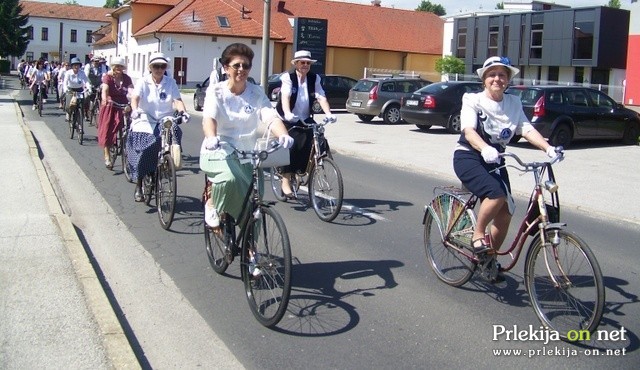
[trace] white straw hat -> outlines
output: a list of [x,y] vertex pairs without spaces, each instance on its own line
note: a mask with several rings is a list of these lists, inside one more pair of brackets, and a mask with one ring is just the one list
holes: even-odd
[[291,61],[291,64],[295,64],[297,60],[298,61],[302,60],[307,61],[311,61],[309,62],[313,63],[317,62],[317,60],[311,59],[311,55],[310,51],[304,50],[300,50],[295,52],[294,57]]
[[477,73],[481,80],[485,72],[490,68],[497,66],[504,66],[510,70],[510,74],[509,79],[511,79],[521,71],[517,68],[512,66],[509,58],[505,57],[494,56],[485,60],[483,67],[478,69]]

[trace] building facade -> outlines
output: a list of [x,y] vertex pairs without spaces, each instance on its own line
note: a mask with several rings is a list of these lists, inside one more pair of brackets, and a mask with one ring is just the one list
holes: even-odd
[[630,10],[631,12],[629,34],[629,43],[626,63],[627,63],[625,87],[624,104],[640,106],[640,2],[636,0],[631,0]]
[[623,89],[626,69],[630,14],[628,10],[600,7],[588,7],[514,13],[504,13],[455,18],[453,24],[451,51],[453,55],[465,61],[467,74],[473,74],[486,58],[496,55],[506,56],[510,58],[513,64],[520,68],[521,73],[514,82],[527,84],[538,83],[583,84],[598,85],[618,101],[622,101]]

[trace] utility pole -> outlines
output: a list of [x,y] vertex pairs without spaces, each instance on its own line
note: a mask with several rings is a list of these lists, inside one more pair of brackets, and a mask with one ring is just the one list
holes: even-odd
[[269,60],[270,29],[270,4],[271,0],[264,0],[264,6],[263,29],[262,46],[261,83],[265,93],[266,94],[268,90],[268,81],[267,83]]

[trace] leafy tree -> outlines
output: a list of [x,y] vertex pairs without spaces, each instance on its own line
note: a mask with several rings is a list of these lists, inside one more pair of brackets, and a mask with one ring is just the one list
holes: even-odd
[[22,15],[22,7],[19,3],[19,0],[2,0],[0,3],[0,24],[2,24],[2,28],[0,31],[0,57],[16,56],[20,56],[24,54],[29,43],[28,32],[28,15]]
[[504,2],[499,2],[501,3],[497,3],[495,9],[502,10],[504,9]]
[[80,4],[76,1],[78,0],[65,0],[63,4],[66,5],[78,5]]
[[611,8],[620,9],[621,5],[619,0],[610,0],[606,6]]
[[441,16],[446,15],[446,11],[441,5],[437,4],[432,4],[430,1],[426,0],[422,0],[421,4],[416,9],[416,11],[420,11],[431,12],[439,16]]
[[104,8],[118,8],[120,5],[120,1],[118,0],[106,0],[106,2],[104,6]]
[[465,71],[465,65],[463,60],[458,58],[451,55],[449,55],[442,58],[437,59],[435,64],[435,68],[438,73],[445,74],[447,73],[452,74],[463,74]]

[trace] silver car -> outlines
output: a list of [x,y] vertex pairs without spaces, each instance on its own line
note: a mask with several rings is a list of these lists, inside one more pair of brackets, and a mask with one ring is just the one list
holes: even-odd
[[366,78],[359,80],[357,84],[349,91],[349,96],[346,102],[346,110],[357,115],[364,122],[369,122],[377,116],[381,116],[386,124],[395,124],[401,122],[400,110],[402,99],[408,97],[415,91],[432,82],[418,78],[394,77],[389,77],[379,78]]

